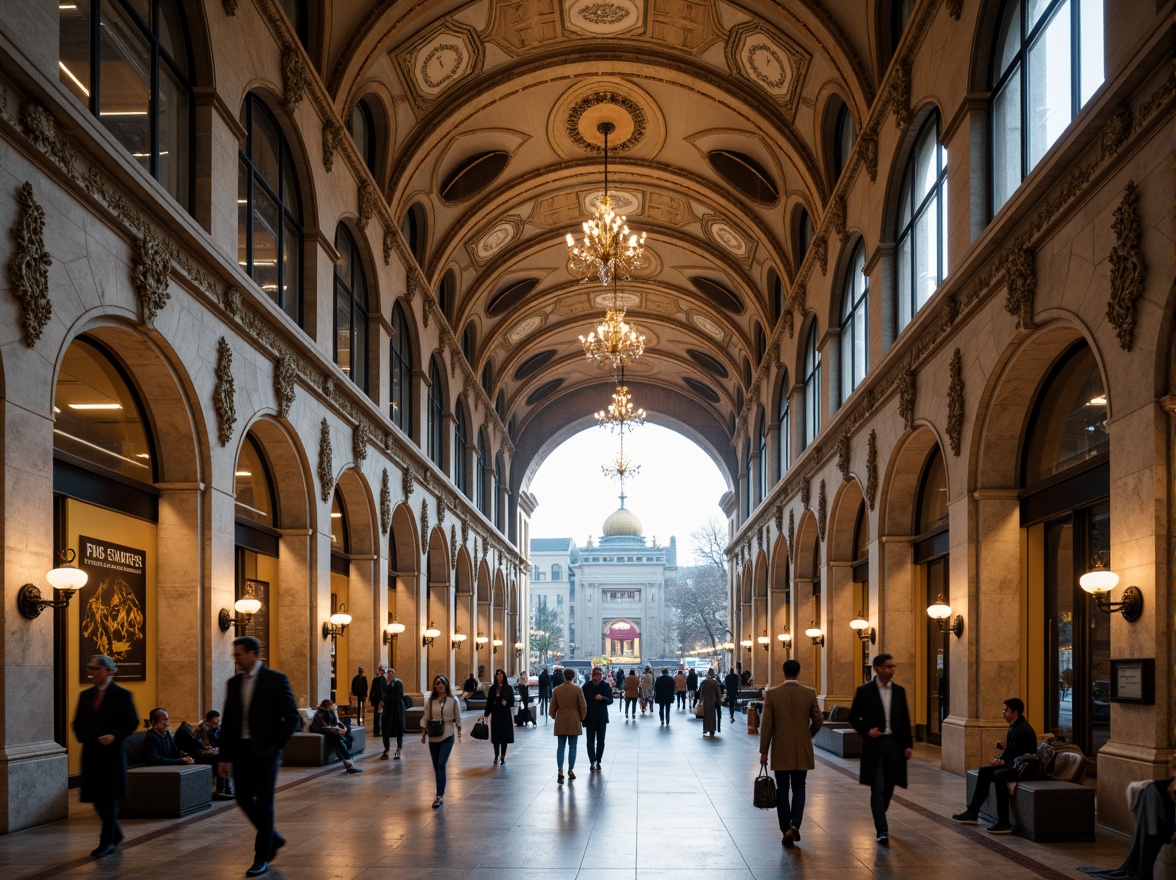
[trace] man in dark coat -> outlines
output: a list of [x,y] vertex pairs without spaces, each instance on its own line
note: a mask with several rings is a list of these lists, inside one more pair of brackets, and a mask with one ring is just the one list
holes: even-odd
[[740,675],[736,670],[732,669],[726,675],[724,681],[726,702],[728,707],[731,721],[734,721],[740,687]]
[[380,736],[382,731],[381,710],[384,698],[384,692],[387,686],[386,675],[386,669],[382,664],[377,666],[376,675],[372,682],[368,696],[369,702],[372,707],[373,727],[373,737]]
[[892,655],[883,652],[872,660],[875,678],[857,688],[850,710],[850,723],[862,738],[859,783],[871,786],[871,808],[879,845],[890,846],[886,812],[896,786],[907,788],[907,762],[912,754],[913,736],[905,689],[892,682],[897,667]]
[[699,683],[697,672],[695,668],[690,668],[687,674],[687,690],[689,697],[689,707],[692,712],[697,702],[697,695]]
[[233,640],[233,659],[241,672],[228,681],[222,725],[219,772],[222,777],[227,777],[231,766],[238,804],[255,827],[254,860],[245,876],[254,877],[267,873],[272,860],[287,840],[274,828],[274,795],[282,749],[297,727],[299,720],[297,706],[288,679],[284,674],[266,667],[259,657],[260,643],[252,636],[241,636]]
[[548,704],[551,693],[551,679],[546,667],[543,667],[538,675],[537,688],[537,711],[545,717],[545,724],[548,711]]
[[350,691],[351,696],[356,697],[356,723],[361,726],[364,724],[364,705],[369,693],[368,682],[363,665],[359,666],[357,674],[352,679]]
[[388,666],[383,677],[377,680],[383,681],[382,700],[379,706],[384,749],[380,760],[388,760],[392,737],[396,738],[396,747],[393,759],[397,760],[401,758],[406,721],[403,683],[397,676],[394,668]]
[[138,717],[131,693],[112,682],[118,667],[108,655],[94,655],[85,667],[94,686],[79,695],[72,725],[73,732],[82,746],[82,765],[80,801],[93,803],[102,821],[99,846],[90,853],[95,859],[111,855],[124,836],[118,821],[118,801],[128,795],[127,764],[123,742],[138,728]]
[[668,668],[663,668],[654,683],[654,700],[658,704],[660,724],[664,726],[670,723],[671,710],[675,697],[675,681],[669,674]]
[[612,704],[614,698],[611,685],[605,680],[602,669],[598,667],[593,669],[589,680],[582,687],[587,707],[587,712],[584,723],[587,750],[590,763],[590,772],[601,772],[600,762],[603,754],[609,714],[608,706]]
[[1012,827],[1009,821],[1009,798],[1008,783],[1016,781],[1017,773],[1012,765],[1015,758],[1028,754],[1037,755],[1037,737],[1035,731],[1024,717],[1024,704],[1021,699],[1014,697],[1004,701],[1001,714],[1010,724],[1005,740],[996,742],[996,748],[1002,750],[1002,755],[991,759],[988,765],[979,769],[977,784],[969,805],[963,812],[953,814],[951,818],[959,823],[976,824],[980,809],[987,797],[990,785],[995,785],[997,812],[997,823],[987,828],[988,832],[996,834],[1011,833]]

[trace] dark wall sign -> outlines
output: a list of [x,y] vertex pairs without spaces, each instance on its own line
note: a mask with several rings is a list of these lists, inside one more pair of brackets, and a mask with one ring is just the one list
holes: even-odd
[[[146,551],[91,537],[79,536],[79,568],[88,574],[88,582],[80,592],[80,611],[81,619],[79,656],[83,662],[95,654],[105,654],[111,657],[119,667],[118,676],[121,681],[146,681],[147,632],[146,619]],[[90,683],[82,669],[80,682]]]

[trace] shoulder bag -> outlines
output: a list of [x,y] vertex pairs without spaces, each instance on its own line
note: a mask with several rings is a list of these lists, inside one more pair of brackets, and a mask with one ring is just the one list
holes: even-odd
[[482,718],[479,718],[475,723],[471,731],[471,735],[474,739],[481,740],[489,740],[489,731],[488,726]]
[[753,804],[758,809],[776,809],[776,783],[767,771],[766,765],[761,765],[759,775],[754,779]]
[[[431,738],[435,738],[444,736],[444,710],[447,697],[443,699],[441,706],[441,718],[437,720],[429,720],[427,724],[427,735]],[[431,701],[430,706],[434,705]]]

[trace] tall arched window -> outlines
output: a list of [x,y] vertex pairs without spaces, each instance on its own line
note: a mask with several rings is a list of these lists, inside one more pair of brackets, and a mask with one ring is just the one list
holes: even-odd
[[355,105],[348,119],[348,130],[359,153],[368,169],[374,174],[376,169],[376,133],[374,117],[371,109],[367,102],[361,99]]
[[419,204],[413,204],[406,212],[402,222],[401,230],[407,246],[419,265],[424,265],[426,249],[426,231],[425,212]]
[[469,480],[467,468],[468,427],[463,407],[459,404],[455,406],[453,452],[453,480],[456,487],[462,494],[468,497],[470,492]]
[[487,460],[487,447],[484,433],[479,432],[476,450],[476,503],[479,510],[484,514],[488,514],[488,484],[490,480],[489,464]]
[[450,269],[443,276],[438,292],[437,299],[440,310],[448,321],[452,318],[457,285],[456,276],[454,270]]
[[369,387],[367,350],[368,334],[367,285],[361,255],[354,238],[346,226],[340,224],[336,230],[335,247],[340,256],[335,268],[334,285],[335,289],[334,360],[360,389],[367,393]]
[[240,121],[247,134],[240,147],[238,200],[239,230],[238,260],[240,264],[261,289],[295,322],[302,324],[301,270],[302,262],[302,219],[300,198],[292,154],[273,114],[255,94],[246,95]]
[[790,405],[790,386],[788,373],[785,371],[781,380],[777,408],[778,430],[778,461],[775,477],[777,481],[786,474],[791,464],[791,449],[792,437]]
[[810,216],[806,209],[802,208],[800,214],[797,227],[797,265],[799,266],[803,261],[811,245],[814,235],[814,227]]
[[996,214],[1104,81],[1104,29],[1103,0],[1038,0],[1026,3],[1021,0],[1006,0],[994,47],[991,73],[992,173],[992,213]]
[[431,461],[444,471],[443,450],[444,406],[441,374],[436,357],[430,360],[428,398],[427,451]]
[[746,439],[744,445],[743,453],[744,463],[744,483],[745,487],[744,498],[744,515],[748,516],[753,508],[753,497],[754,489],[750,439]]
[[934,293],[947,273],[947,205],[946,150],[940,143],[939,114],[933,114],[921,128],[905,170],[898,209],[897,263],[898,331],[902,330]]
[[142,167],[158,181],[187,210],[191,212],[194,168],[193,79],[190,40],[179,0],[78,0],[59,4],[59,80],[92,112]]
[[868,279],[864,272],[865,254],[863,243],[859,240],[852,251],[842,297],[840,341],[841,401],[845,401],[866,375],[868,368]]
[[309,49],[308,37],[309,33],[309,12],[307,0],[280,0],[280,4],[291,24],[299,41],[303,47]]
[[495,460],[490,502],[492,511],[491,518],[499,531],[505,531],[505,504],[502,497],[501,489],[505,484],[505,476],[503,462],[500,454]]
[[856,139],[856,127],[852,116],[847,107],[844,103],[838,102],[840,105],[834,122],[833,143],[834,182],[839,179],[847,163]]
[[557,563],[551,565],[551,580],[554,582],[562,580],[562,566]]
[[758,455],[759,459],[757,491],[756,504],[762,502],[767,493],[769,466],[767,445],[766,416],[761,408],[758,431],[759,439]]
[[391,405],[390,419],[404,432],[411,435],[413,424],[412,364],[413,360],[412,344],[409,336],[407,320],[401,305],[397,302],[393,307],[391,319],[390,342],[390,374]]
[[807,338],[804,361],[805,415],[804,435],[806,448],[811,444],[821,430],[821,355],[818,347],[819,337],[817,322],[815,319],[811,322]]

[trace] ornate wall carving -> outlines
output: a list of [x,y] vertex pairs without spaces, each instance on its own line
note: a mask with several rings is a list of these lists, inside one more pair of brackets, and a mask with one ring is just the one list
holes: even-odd
[[389,266],[391,257],[395,249],[395,233],[389,229],[385,229],[383,239],[383,261],[385,266]]
[[1033,318],[1036,281],[1034,258],[1035,253],[1022,241],[1018,241],[1005,255],[1002,266],[1007,287],[1005,305],[1005,309],[1017,319],[1017,326],[1031,330],[1034,326]]
[[844,431],[840,436],[838,440],[838,458],[837,465],[843,481],[848,481],[850,477],[850,435],[848,431]]
[[830,210],[830,220],[833,231],[839,236],[839,241],[844,242],[847,229],[847,210],[846,199],[843,193],[839,193],[833,198]]
[[142,237],[136,242],[134,250],[133,273],[133,282],[139,297],[143,323],[149,328],[154,328],[154,320],[163,309],[170,298],[168,286],[172,263],[178,254],[175,245],[169,240],[160,237],[153,227],[147,226]]
[[907,430],[914,428],[914,419],[917,390],[917,376],[913,366],[913,362],[908,362],[899,378],[899,396],[898,409]]
[[422,496],[420,504],[420,531],[421,553],[426,554],[429,550],[429,524],[428,501],[427,496]]
[[828,249],[827,237],[823,234],[814,238],[812,242],[812,247],[816,255],[821,272],[824,277],[827,273]]
[[859,148],[866,171],[871,183],[876,182],[878,159],[878,143],[876,135],[872,132],[864,132],[859,139]]
[[383,468],[381,480],[380,501],[380,521],[381,533],[385,535],[389,533],[392,508],[390,488],[390,480],[389,473],[387,468]]
[[827,520],[827,505],[826,482],[823,478],[819,483],[817,516],[818,524],[818,531],[820,540],[824,542],[826,534]]
[[457,549],[457,539],[456,524],[451,523],[451,527],[449,540],[449,544],[451,563],[451,570],[455,572],[456,570],[458,556]]
[[353,460],[358,464],[363,462],[367,456],[367,449],[370,438],[370,430],[369,425],[365,418],[360,417],[353,430]]
[[52,314],[48,273],[52,260],[44,245],[44,210],[35,199],[31,183],[27,181],[22,186],[18,200],[21,206],[20,215],[11,232],[17,246],[8,266],[13,292],[21,306],[25,344],[31,349],[39,339]]
[[241,314],[241,292],[235,287],[231,285],[227,285],[222,292],[220,299],[222,307],[232,316],[237,319]]
[[374,188],[369,180],[364,180],[360,185],[358,192],[358,223],[361,230],[366,231],[375,210],[376,198]]
[[277,417],[284,420],[288,418],[291,406],[296,396],[296,381],[297,371],[293,356],[288,352],[283,352],[276,361],[274,373],[274,388],[277,407]]
[[794,511],[790,508],[788,518],[787,549],[789,562],[795,564],[795,520]]
[[335,153],[341,143],[344,132],[342,126],[334,120],[328,120],[323,124],[322,135],[323,163],[325,170],[329,173],[333,171]]
[[238,0],[222,0],[222,1],[226,16],[232,17],[237,14]]
[[330,502],[334,488],[333,465],[333,452],[329,426],[327,418],[323,416],[320,427],[320,443],[318,467],[318,474],[321,486],[320,497],[323,502]]
[[802,508],[808,508],[809,505],[811,489],[809,481],[805,476],[800,485],[800,501]]
[[415,490],[415,480],[412,465],[407,463],[402,473],[402,490],[405,502],[409,499]]
[[872,429],[868,437],[866,470],[867,476],[865,492],[869,510],[874,511],[878,485],[877,452],[876,430]]
[[437,496],[437,525],[443,525],[446,518],[447,503],[446,498],[443,494]]
[[1111,274],[1111,288],[1106,315],[1108,321],[1116,329],[1120,346],[1124,351],[1131,351],[1133,344],[1133,334],[1135,323],[1135,303],[1143,291],[1146,269],[1141,246],[1142,229],[1137,212],[1138,192],[1135,182],[1130,179],[1125,187],[1122,201],[1115,211],[1112,228],[1117,242],[1110,252]]
[[954,456],[958,457],[961,452],[962,436],[964,417],[964,385],[962,377],[962,363],[961,350],[958,346],[954,351],[950,365],[948,398],[947,431],[951,448]]
[[297,45],[291,45],[283,52],[282,61],[283,95],[282,104],[287,113],[292,114],[301,102],[305,94],[307,75],[301,47]]
[[962,14],[963,0],[947,0],[946,5],[949,16],[954,20],[959,20]]
[[910,60],[905,58],[898,63],[886,88],[886,98],[894,114],[896,126],[901,129],[906,128],[912,120],[910,70]]
[[233,351],[226,338],[222,336],[218,339],[217,350],[217,361],[215,371],[216,379],[214,393],[214,406],[217,422],[219,443],[222,448],[231,440],[236,419],[235,402],[235,385],[232,369]]

